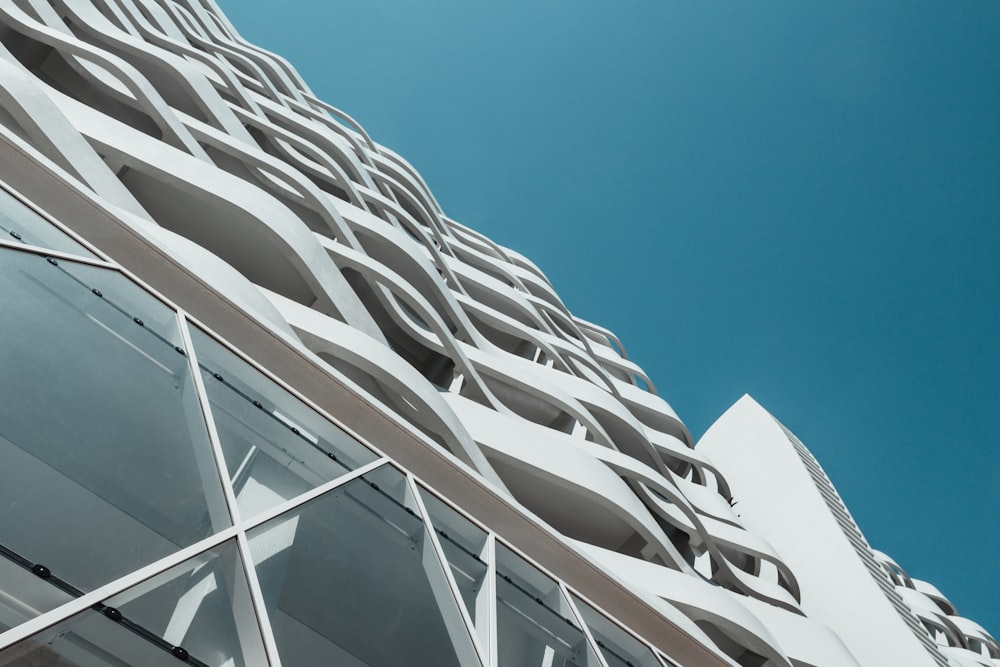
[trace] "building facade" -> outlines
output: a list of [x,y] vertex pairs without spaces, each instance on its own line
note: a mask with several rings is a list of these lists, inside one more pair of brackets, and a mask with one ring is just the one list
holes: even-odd
[[748,395],[741,398],[698,441],[701,452],[725,463],[730,484],[739,489],[738,513],[745,527],[770,543],[798,576],[801,609],[808,617],[832,629],[844,641],[860,664],[920,664],[945,666],[951,664],[993,664],[997,659],[996,642],[983,627],[958,615],[953,605],[932,584],[911,578],[891,558],[871,547],[817,460],[801,441]]
[[[9,0],[0,8],[0,665],[480,665],[488,667],[734,665],[999,665],[1000,647],[983,629],[957,615],[945,598],[869,548],[795,437],[738,403],[696,448],[689,431],[611,332],[573,316],[532,262],[447,217],[418,173],[341,111],[316,98],[287,62],[244,41],[211,0]],[[802,520],[836,524],[807,544],[825,556],[799,549],[762,474],[748,479],[740,455],[759,462],[773,442],[807,496],[827,499]],[[888,653],[877,653],[824,586],[826,559],[886,613],[872,617]],[[762,488],[755,515],[737,510]]]

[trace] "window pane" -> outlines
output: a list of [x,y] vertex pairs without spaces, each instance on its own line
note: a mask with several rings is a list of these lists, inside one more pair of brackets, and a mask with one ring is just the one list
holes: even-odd
[[525,561],[503,545],[497,543],[497,608],[498,656],[500,667],[598,667],[601,663],[586,641],[584,633],[572,618],[573,614],[561,590],[555,581]]
[[191,332],[213,416],[242,517],[247,518],[378,458],[371,451],[204,333],[193,326]]
[[18,242],[95,259],[95,255],[0,187],[0,231],[4,240]]
[[573,601],[588,627],[609,667],[661,667],[660,663],[649,649],[593,608],[573,595]]
[[74,596],[58,588],[32,572],[30,564],[11,559],[12,554],[2,553],[0,557],[0,633],[12,628],[36,616],[51,610],[71,600]]
[[123,667],[131,665],[141,665],[145,667],[176,667],[180,663],[168,651],[152,643],[142,635],[132,632],[124,625],[116,623],[97,611],[86,611],[41,632],[0,652],[0,665],[7,667]]
[[16,667],[122,667],[132,665],[173,667],[179,664],[178,657],[191,664],[202,664],[214,667],[238,667],[266,664],[263,646],[250,601],[244,573],[234,543],[227,543],[187,561],[158,576],[104,602],[100,610],[88,610],[0,652],[0,665]]
[[77,589],[90,590],[203,538],[227,524],[227,513],[185,353],[175,347],[180,343],[174,313],[118,273],[12,250],[0,250],[0,383],[0,545],[33,564],[41,564]]
[[428,513],[430,521],[438,535],[439,541],[447,559],[454,579],[483,646],[487,646],[489,628],[487,591],[485,585],[489,566],[480,557],[486,542],[487,534],[432,494],[422,490],[421,497]]
[[250,532],[250,545],[283,665],[289,667],[321,665],[386,667],[414,664],[442,667],[478,664],[468,631],[460,617],[456,600],[446,585],[442,565],[433,558],[433,550],[428,548],[424,524],[406,498],[405,479],[394,469],[386,465]]
[[237,667],[260,664],[265,661],[264,651],[241,560],[235,542],[227,542],[107,601],[107,605],[118,609],[123,615],[164,640],[169,645],[182,647],[192,656],[208,664]]

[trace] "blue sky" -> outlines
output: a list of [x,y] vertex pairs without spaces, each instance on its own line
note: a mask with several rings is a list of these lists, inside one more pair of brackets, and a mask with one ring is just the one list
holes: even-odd
[[1000,382],[1000,5],[992,0],[946,2],[918,0],[811,2],[792,0],[723,3],[712,0],[578,0],[302,1],[223,0],[220,4],[245,37],[289,58],[319,96],[351,114],[380,142],[398,151],[420,170],[448,214],[535,260],[575,314],[612,328],[697,437],[736,399],[749,392],[799,436],[820,460],[873,546],[893,556],[911,575],[933,582],[969,617],[999,634],[1000,470],[996,420]]

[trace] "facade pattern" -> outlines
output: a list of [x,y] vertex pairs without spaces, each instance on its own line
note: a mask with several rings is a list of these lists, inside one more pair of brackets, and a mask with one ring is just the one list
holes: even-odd
[[969,619],[959,616],[953,604],[930,583],[909,577],[893,559],[870,546],[817,460],[796,435],[781,424],[782,429],[806,468],[861,560],[896,611],[939,666],[949,666],[948,654],[953,654],[956,661],[979,659],[964,654],[969,650],[979,658],[1000,658],[1000,647],[985,629]]
[[20,381],[2,383],[3,433],[0,443],[3,513],[0,517],[0,665],[170,665],[179,660],[194,665],[322,664],[371,665],[423,664],[444,665],[523,664],[672,666],[672,662],[621,629],[563,584],[525,560],[493,533],[475,523],[393,463],[227,347],[184,313],[133,283],[116,265],[8,195],[0,215],[7,238],[0,245],[0,284],[5,293],[2,368]]
[[871,547],[821,466],[802,441],[750,397],[745,395],[711,427],[698,444],[704,452],[728,463],[731,483],[740,490],[739,511],[748,528],[773,544],[797,574],[800,585],[802,610],[812,619],[832,629],[861,664],[953,665],[957,664],[992,665],[1000,658],[1000,648],[988,632],[976,623],[958,615],[954,605],[930,584],[910,578],[892,559]]
[[927,631],[910,608],[896,590],[895,583],[887,575],[887,560],[876,560],[876,554],[867,542],[836,490],[814,456],[794,434],[782,425],[781,427],[793,448],[798,455],[841,529],[853,547],[855,552],[900,617],[928,652],[939,667],[947,667],[948,663]]
[[[731,477],[695,444],[687,428],[612,332],[572,315],[533,262],[447,217],[418,173],[343,112],[318,99],[286,61],[244,41],[211,0],[6,0],[0,3],[0,273],[4,315],[0,325],[0,665],[202,664],[207,665],[476,665],[490,666],[869,665],[805,604],[799,571],[735,510]],[[945,598],[866,546],[876,582],[897,599],[917,643],[939,664],[1000,666],[1000,650],[985,630],[957,616]],[[942,642],[965,652],[938,651]]]

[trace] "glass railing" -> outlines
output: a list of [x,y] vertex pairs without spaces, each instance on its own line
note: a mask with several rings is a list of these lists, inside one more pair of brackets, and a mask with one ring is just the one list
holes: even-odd
[[272,664],[373,666],[424,664],[481,667],[611,667],[661,664],[650,647],[574,596],[570,590],[340,426],[334,420],[12,196],[0,195],[0,280],[0,664],[121,665],[174,665],[177,661],[219,667]]

